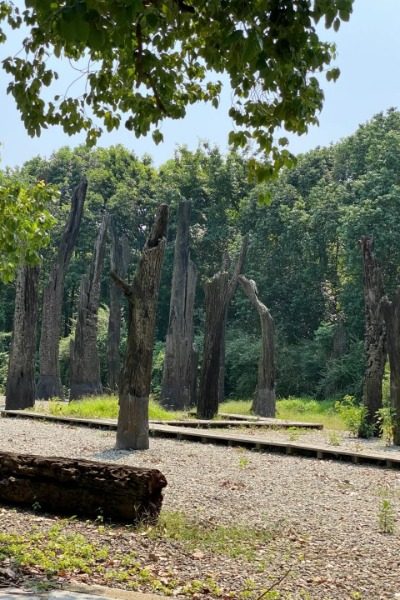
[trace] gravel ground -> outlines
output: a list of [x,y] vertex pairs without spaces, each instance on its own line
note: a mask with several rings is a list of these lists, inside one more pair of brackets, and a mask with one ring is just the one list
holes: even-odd
[[[201,523],[211,525],[217,523],[267,529],[273,532],[270,542],[259,548],[257,559],[253,563],[197,552],[187,553],[179,543],[153,542],[144,536],[139,540],[141,560],[163,562],[181,581],[181,597],[202,598],[228,598],[230,590],[236,599],[250,577],[258,590],[266,588],[291,568],[290,572],[277,587],[283,598],[320,600],[363,599],[375,600],[400,598],[400,474],[394,471],[334,462],[251,452],[246,450],[162,439],[151,439],[151,450],[133,453],[113,450],[114,433],[24,420],[0,419],[0,450],[85,458],[158,468],[166,475],[168,482],[163,507],[164,511],[182,511],[187,517]],[[52,520],[21,511],[2,509],[0,515],[1,531],[18,531],[26,528],[38,520],[43,527]],[[219,596],[211,590],[199,590],[193,595],[184,595],[183,583],[202,577],[213,577],[225,591]],[[395,514],[396,526],[394,534],[381,534],[378,519],[383,497],[387,498]],[[126,537],[136,535],[130,530],[118,536],[118,543],[123,544]],[[70,527],[85,527],[89,530],[89,525],[71,523]],[[255,591],[249,598],[260,596]]]

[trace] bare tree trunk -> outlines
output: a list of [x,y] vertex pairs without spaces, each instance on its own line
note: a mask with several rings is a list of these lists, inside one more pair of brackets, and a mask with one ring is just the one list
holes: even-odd
[[219,272],[205,284],[205,325],[203,358],[197,408],[197,417],[203,419],[212,419],[218,412],[218,406],[220,395],[220,383],[221,341],[224,331],[225,316],[227,307],[232,299],[238,284],[238,278],[243,267],[247,250],[248,240],[246,236],[243,240],[241,251],[230,281],[228,272]]
[[59,368],[59,342],[61,326],[62,302],[65,276],[76,241],[79,231],[87,188],[87,182],[84,178],[74,191],[71,202],[71,210],[60,243],[56,260],[51,270],[49,281],[44,291],[41,334],[39,354],[40,358],[40,374],[37,386],[37,398],[48,399],[52,397],[63,397]]
[[6,388],[6,409],[22,409],[33,406],[35,401],[35,362],[36,332],[38,297],[38,289],[39,267],[24,266],[19,269],[16,282],[16,292],[13,331]]
[[[218,403],[220,404],[224,400],[225,396],[225,362],[226,356],[225,352],[226,348],[226,329],[228,318],[228,305],[227,303],[224,314],[224,319],[221,336],[220,342],[221,346],[220,353],[219,381]],[[226,251],[223,256],[222,265],[221,272],[229,271],[231,264],[231,259],[228,252]]]
[[239,275],[239,282],[244,292],[258,312],[260,318],[262,346],[258,369],[258,382],[255,396],[252,406],[252,412],[257,415],[265,417],[275,417],[276,408],[275,397],[275,356],[274,333],[274,325],[272,317],[267,307],[259,300],[257,288],[255,282],[246,278],[245,276]]
[[[115,283],[111,282],[110,289],[110,307],[108,327],[108,340],[107,351],[108,373],[108,387],[114,391],[118,389],[120,370],[120,350],[121,328],[121,290]],[[127,273],[129,258],[129,250],[128,241],[126,237],[119,238],[114,227],[111,227],[110,261],[111,271],[116,273],[120,277],[124,279]]]
[[197,270],[190,258],[189,240],[191,204],[186,201],[180,203],[178,209],[177,236],[176,236],[169,319],[169,323],[166,341],[166,348],[160,399],[161,403],[165,406],[172,409],[183,409],[191,406],[192,377],[196,375],[192,371],[193,321],[193,314],[197,276]]
[[151,379],[153,348],[156,319],[157,302],[160,283],[161,269],[165,248],[165,240],[168,218],[168,205],[161,205],[158,210],[155,221],[149,237],[143,249],[132,285],[129,285],[112,272],[113,278],[123,290],[128,300],[130,318],[126,354],[120,379],[119,396],[119,412],[116,445],[117,449],[148,449],[149,443],[148,408]]
[[393,302],[390,302],[386,296],[382,300],[381,305],[386,325],[387,345],[390,367],[390,403],[393,414],[393,440],[395,445],[400,445],[400,286],[396,291]]
[[[386,331],[385,324],[380,307],[380,303],[384,294],[383,281],[380,267],[373,253],[373,239],[367,236],[363,236],[360,241],[361,250],[363,255],[364,277],[365,323],[365,352],[367,361],[363,387],[363,403],[367,410],[366,418],[368,423],[372,428],[374,432],[378,431],[377,411],[382,407],[382,383],[386,359]],[[360,431],[360,437],[366,434]]]
[[102,394],[102,387],[100,375],[100,366],[97,348],[97,320],[100,297],[101,274],[103,266],[105,251],[107,230],[109,222],[109,216],[104,214],[95,245],[94,257],[89,275],[83,277],[81,283],[77,322],[74,340],[71,344],[70,361],[71,366],[70,399],[76,399],[88,395]]

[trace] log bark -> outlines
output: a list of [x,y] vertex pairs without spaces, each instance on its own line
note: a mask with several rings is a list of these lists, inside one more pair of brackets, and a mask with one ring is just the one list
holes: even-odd
[[162,490],[167,484],[164,474],[155,469],[147,469],[115,464],[75,459],[29,455],[0,452],[0,501],[30,508],[34,505],[43,510],[58,514],[89,516],[95,518],[100,515],[106,518],[134,523],[145,519],[155,521],[159,514],[162,502]]
[[175,410],[181,410],[189,407],[192,403],[191,395],[193,384],[192,380],[195,375],[192,370],[193,322],[193,314],[197,276],[197,270],[190,258],[190,251],[189,244],[191,204],[186,201],[180,203],[178,209],[178,220],[175,247],[168,331],[166,339],[166,349],[160,397],[161,404],[168,408]]
[[97,320],[100,297],[101,274],[104,260],[108,225],[109,225],[109,215],[104,214],[95,245],[94,256],[89,275],[83,277],[81,283],[77,322],[74,340],[71,343],[70,361],[71,369],[70,392],[70,399],[77,399],[89,395],[97,395],[103,393],[100,374],[100,365],[97,348]]
[[389,301],[386,296],[382,299],[381,304],[382,313],[385,319],[387,340],[387,346],[390,368],[390,404],[393,416],[393,443],[400,446],[400,286],[395,293],[393,301]]
[[[111,282],[110,289],[110,308],[108,326],[107,353],[108,375],[108,386],[110,390],[115,391],[118,389],[121,364],[120,355],[121,325],[121,289],[113,282]],[[111,228],[110,263],[111,271],[115,272],[120,278],[125,278],[128,270],[129,254],[128,240],[125,236],[119,237],[114,227]]]
[[14,317],[12,341],[9,359],[9,364],[6,387],[6,409],[22,409],[33,406],[35,401],[35,365],[36,331],[38,300],[38,289],[39,267],[24,266],[20,268],[17,275]]
[[61,383],[59,367],[59,340],[61,332],[61,325],[62,305],[65,276],[80,228],[87,188],[87,182],[84,178],[74,191],[71,202],[71,210],[60,243],[56,259],[50,273],[49,281],[45,288],[43,298],[43,307],[41,333],[39,353],[40,361],[40,373],[37,388],[37,398],[48,399],[52,397],[63,397],[63,391]]
[[168,205],[161,205],[158,210],[152,230],[142,252],[137,268],[133,283],[129,285],[116,274],[112,273],[113,278],[123,291],[129,303],[129,320],[127,346],[126,354],[120,378],[119,397],[119,410],[116,445],[120,449],[147,449],[149,445],[148,407],[151,379],[153,347],[156,321],[156,313],[161,273],[161,269],[166,243],[165,239],[168,219]]
[[223,343],[226,311],[238,285],[238,278],[244,265],[248,244],[248,238],[244,237],[241,249],[231,280],[227,272],[219,272],[205,284],[205,326],[203,356],[197,408],[197,417],[203,419],[212,419],[218,412],[218,407],[221,391],[221,355],[225,350]]
[[[365,343],[366,367],[363,386],[363,403],[366,408],[366,420],[372,431],[377,433],[379,428],[377,412],[382,406],[382,384],[386,359],[386,331],[385,324],[380,307],[381,300],[384,295],[383,279],[380,267],[373,253],[373,239],[364,235],[359,242],[362,251],[363,259],[365,315]],[[361,430],[360,436],[366,435]]]
[[259,300],[257,288],[255,282],[246,278],[241,274],[238,279],[243,290],[246,295],[259,314],[261,329],[261,353],[258,368],[258,381],[255,395],[252,406],[252,412],[257,415],[264,417],[275,417],[276,409],[275,382],[276,373],[275,366],[274,322],[271,315],[267,307]]

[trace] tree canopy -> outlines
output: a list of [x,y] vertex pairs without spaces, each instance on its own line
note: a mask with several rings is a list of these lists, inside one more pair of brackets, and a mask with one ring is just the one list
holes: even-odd
[[[178,119],[184,117],[188,105],[207,100],[217,107],[222,84],[218,78],[222,73],[227,76],[233,91],[230,112],[235,128],[229,135],[230,143],[237,147],[249,147],[260,153],[265,164],[256,171],[261,178],[276,171],[291,158],[285,137],[274,138],[280,127],[290,132],[305,133],[309,125],[317,122],[317,113],[322,107],[323,95],[316,73],[326,71],[327,80],[337,78],[340,70],[329,67],[335,55],[334,46],[320,40],[316,27],[320,19],[325,19],[325,26],[336,29],[350,17],[353,0],[257,0],[250,2],[239,0],[119,0],[111,3],[100,0],[65,0],[58,2],[43,0],[26,0],[24,9],[19,9],[9,0],[1,0],[0,18],[14,29],[20,29],[27,34],[22,43],[24,53],[3,60],[3,67],[12,77],[7,91],[13,95],[28,133],[37,136],[49,125],[60,125],[67,134],[85,130],[88,144],[93,144],[105,129],[110,131],[122,125],[139,137],[151,132],[156,143],[163,139],[158,125],[165,118]],[[84,82],[82,92],[73,96],[74,88],[57,89],[57,60],[71,60]],[[6,35],[4,26],[0,38],[4,43]]]

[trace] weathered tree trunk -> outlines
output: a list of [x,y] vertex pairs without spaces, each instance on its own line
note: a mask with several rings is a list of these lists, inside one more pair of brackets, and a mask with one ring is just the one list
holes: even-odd
[[[226,356],[225,352],[226,348],[226,330],[228,318],[228,303],[225,309],[224,316],[224,320],[223,324],[221,337],[220,342],[221,346],[220,353],[219,381],[219,390],[218,395],[219,397],[218,402],[219,404],[224,401],[225,395],[225,362]],[[231,264],[231,260],[228,252],[226,251],[223,256],[222,265],[221,272],[229,271]]]
[[81,222],[87,187],[87,179],[83,179],[75,190],[71,202],[71,210],[60,243],[56,259],[50,273],[49,281],[44,290],[43,299],[42,327],[39,352],[40,364],[40,373],[36,393],[37,397],[46,400],[53,397],[63,398],[63,391],[61,383],[58,356],[58,349],[61,331],[61,318],[65,276],[78,235]]
[[162,502],[162,490],[167,484],[164,475],[158,470],[84,460],[0,452],[0,501],[30,507],[36,503],[44,510],[60,514],[85,515],[95,518],[100,515],[105,517],[134,523],[144,519],[155,521],[159,514]]
[[[378,431],[377,411],[382,407],[382,383],[386,359],[386,333],[384,320],[380,308],[380,303],[384,293],[382,276],[380,267],[373,253],[373,239],[367,236],[363,236],[360,241],[361,250],[363,255],[364,277],[365,323],[365,352],[367,361],[363,387],[363,403],[366,408],[366,420],[374,432]],[[360,430],[360,437],[366,434]]]
[[259,299],[256,285],[253,280],[249,280],[241,274],[238,279],[243,290],[257,311],[260,317],[262,348],[258,368],[258,382],[255,396],[252,406],[252,412],[257,415],[265,417],[275,417],[276,408],[275,397],[275,355],[274,332],[274,325],[272,317],[268,309]]
[[[114,391],[118,389],[120,370],[120,350],[121,328],[121,289],[111,281],[110,290],[110,308],[108,326],[107,360],[108,366],[108,387]],[[129,252],[128,241],[126,237],[119,238],[114,227],[111,227],[110,261],[111,271],[115,272],[120,278],[125,278],[127,273],[129,258]]]
[[70,399],[77,399],[84,396],[102,394],[99,359],[97,349],[97,320],[100,297],[101,274],[104,260],[109,216],[104,214],[95,245],[94,257],[89,275],[83,277],[81,282],[77,321],[74,341],[71,342],[70,357],[71,372],[70,383]]
[[396,291],[393,301],[391,303],[386,296],[381,300],[381,307],[384,317],[386,325],[387,346],[390,368],[390,403],[393,414],[393,440],[395,445],[400,445],[400,286]]
[[153,347],[156,319],[157,302],[160,283],[161,269],[166,243],[165,239],[168,219],[168,205],[161,205],[158,210],[155,221],[149,237],[143,249],[132,285],[128,285],[117,274],[112,273],[113,278],[123,290],[128,300],[130,319],[128,331],[127,348],[123,368],[121,373],[119,391],[119,412],[116,445],[118,449],[148,449],[149,442],[148,407],[151,379]]
[[19,269],[17,276],[13,331],[6,388],[6,409],[22,409],[33,406],[35,401],[35,362],[36,332],[38,297],[38,289],[39,267],[24,266]]
[[218,412],[218,406],[220,395],[220,383],[221,341],[224,331],[225,316],[228,305],[232,299],[238,284],[238,278],[243,267],[247,250],[248,240],[246,236],[243,240],[241,251],[230,281],[228,272],[219,272],[205,284],[205,327],[203,357],[197,408],[197,417],[203,419],[212,419]]
[[190,258],[189,240],[191,204],[186,201],[180,203],[178,209],[177,235],[176,236],[169,319],[169,323],[166,341],[166,348],[160,399],[161,403],[166,407],[177,410],[189,407],[191,403],[192,379],[196,374],[192,372],[193,314],[197,276],[197,270]]

